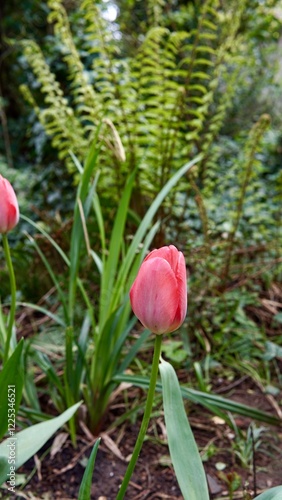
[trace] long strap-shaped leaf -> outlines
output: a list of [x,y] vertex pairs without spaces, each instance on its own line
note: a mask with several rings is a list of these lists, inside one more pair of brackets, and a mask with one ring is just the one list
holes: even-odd
[[88,461],[83,477],[79,491],[78,500],[90,500],[91,496],[92,479],[95,463],[97,453],[101,438],[99,438],[95,443]]
[[177,479],[183,496],[185,500],[209,500],[208,488],[204,470],[198,449],[185,411],[179,383],[175,372],[172,366],[167,362],[162,360],[159,366],[160,370],[163,388],[163,400],[165,420],[170,454]]
[[[78,270],[79,270],[81,244],[83,240],[83,228],[81,222],[81,214],[79,208],[79,199],[84,209],[84,216],[87,218],[92,202],[93,194],[95,190],[95,180],[91,184],[91,178],[95,169],[100,147],[98,143],[98,136],[97,133],[93,142],[88,155],[86,159],[77,192],[76,203],[74,209],[74,218],[71,235],[70,250],[70,264],[69,287],[69,317],[72,325],[73,320],[74,308],[76,294]],[[89,191],[89,185],[92,186]],[[87,197],[89,192],[89,198]]]
[[[22,214],[21,213],[20,217],[27,222],[37,230],[50,242],[52,246],[58,253],[62,259],[69,268],[72,266],[71,261],[60,247],[50,235],[45,231],[41,225],[33,221],[29,218]],[[93,329],[95,329],[95,321],[93,311],[93,305],[90,300],[87,294],[81,279],[77,276],[77,284],[80,290],[82,296],[86,305],[92,321]],[[69,319],[66,323],[69,324]]]
[[[181,387],[182,396],[187,399],[196,404],[200,404],[214,413],[217,409],[237,414],[273,425],[281,425],[281,420],[277,417],[271,414],[250,406],[220,396],[216,394],[211,394],[185,387]],[[143,388],[147,390],[149,386],[149,380],[147,377],[134,375],[130,375],[123,373],[122,374],[118,373],[112,378],[117,382],[126,382],[139,387]],[[155,389],[160,392],[162,390],[161,383],[158,382]]]
[[109,248],[108,257],[103,264],[103,271],[101,279],[100,306],[99,326],[101,331],[107,319],[109,312],[114,311],[109,304],[111,304],[111,296],[113,292],[113,287],[120,255],[120,251],[124,237],[124,231],[128,210],[130,200],[133,187],[136,170],[134,170],[129,177],[124,189],[119,205],[112,230]]
[[0,444],[0,485],[7,480],[10,468],[9,463],[10,447],[13,446],[13,451],[16,447],[17,452],[14,466],[16,470],[42,448],[41,447],[51,438],[54,433],[72,417],[82,402],[78,402],[59,416],[47,421],[41,422],[23,430],[9,437]]
[[276,487],[274,487],[264,492],[255,498],[254,500],[281,500],[282,498],[282,485]]

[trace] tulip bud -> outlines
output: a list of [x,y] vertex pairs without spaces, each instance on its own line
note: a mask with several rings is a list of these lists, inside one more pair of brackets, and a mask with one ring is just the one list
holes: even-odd
[[134,313],[143,325],[154,333],[159,334],[168,333],[174,331],[182,324],[185,318],[187,310],[187,288],[186,267],[183,253],[177,250],[176,246],[170,245],[150,252],[143,262],[140,268],[137,276],[130,290],[130,299],[132,308]]
[[17,224],[19,220],[19,209],[16,195],[11,185],[8,180],[4,178],[0,174],[0,234],[6,233],[13,229]]

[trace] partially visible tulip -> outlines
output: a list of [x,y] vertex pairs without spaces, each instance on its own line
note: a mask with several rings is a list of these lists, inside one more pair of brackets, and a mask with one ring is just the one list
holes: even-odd
[[130,299],[132,308],[134,313],[143,325],[154,333],[159,334],[168,333],[173,331],[180,327],[185,318],[187,310],[187,288],[186,267],[183,253],[177,250],[175,246],[171,245],[160,248],[149,253],[142,263],[137,276],[130,290]]
[[19,209],[16,195],[11,185],[8,180],[4,178],[0,175],[0,233],[3,234],[8,232],[14,228],[17,224],[19,220]]

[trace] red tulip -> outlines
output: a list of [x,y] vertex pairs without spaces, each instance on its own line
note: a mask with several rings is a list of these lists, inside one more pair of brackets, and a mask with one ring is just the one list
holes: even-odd
[[183,253],[177,250],[176,246],[170,245],[150,252],[143,262],[140,268],[137,276],[130,290],[130,299],[132,308],[134,313],[143,325],[154,333],[159,334],[168,333],[177,329],[183,322],[185,318],[187,310],[187,290],[186,267]]
[[19,218],[19,209],[16,195],[11,185],[8,180],[4,178],[0,174],[0,233],[6,233],[13,229],[17,225]]

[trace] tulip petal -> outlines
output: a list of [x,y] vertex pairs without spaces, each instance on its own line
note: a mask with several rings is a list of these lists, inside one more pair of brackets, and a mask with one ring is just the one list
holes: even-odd
[[175,322],[178,326],[183,323],[186,316],[187,310],[187,292],[186,265],[185,261],[184,256],[181,252],[178,252],[178,261],[176,271],[176,278],[178,287],[179,303],[175,318]]
[[175,276],[177,281],[178,291],[178,305],[175,316],[170,331],[173,331],[179,327],[183,322],[185,318],[187,311],[187,293],[186,270],[186,266],[184,257],[183,253],[178,251],[176,247],[172,245],[166,246],[153,250],[146,258],[144,262],[157,257],[164,259],[169,263]]
[[17,199],[14,191],[11,185],[8,180],[4,178],[0,175],[0,233],[5,233],[11,230],[18,223],[19,217],[19,209]]
[[165,259],[170,265],[175,274],[178,266],[178,261],[180,252],[178,250],[175,246],[171,245],[169,246],[165,246],[158,249],[153,250],[146,258],[145,261],[150,259],[152,258],[159,257]]
[[14,204],[8,203],[7,210],[7,222],[8,228],[11,228],[18,223],[19,217],[19,212],[18,208]]
[[171,326],[174,322],[179,305],[179,300],[178,287],[176,277],[168,261],[163,258],[153,256],[143,262],[136,279],[130,291],[130,297],[133,311],[144,326],[148,328],[154,333],[160,334],[172,331]]

